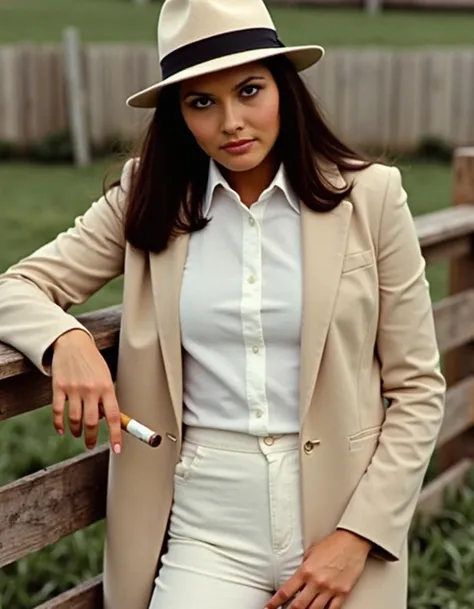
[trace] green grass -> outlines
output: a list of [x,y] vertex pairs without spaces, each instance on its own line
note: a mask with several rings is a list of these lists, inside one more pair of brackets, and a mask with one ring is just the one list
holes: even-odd
[[[102,194],[102,185],[104,177],[111,170],[111,176],[117,175],[114,162],[99,162],[86,169],[77,169],[68,165],[46,166],[31,164],[0,164],[0,199],[2,207],[0,213],[0,272],[43,244],[54,238],[59,232],[68,228],[76,216],[84,212],[91,203]],[[73,308],[72,312],[82,312],[96,309],[118,303],[121,299],[121,280],[118,279],[105,287],[101,292],[94,296],[82,307]]]
[[[335,10],[311,8],[291,8],[269,5],[283,41],[287,44],[317,43],[328,47],[346,45],[416,46],[429,45],[474,45],[474,14],[411,12],[397,12],[391,11],[375,16],[368,16],[359,10]],[[0,44],[21,41],[48,42],[60,40],[63,28],[71,25],[79,27],[84,41],[155,42],[156,26],[159,4],[153,3],[147,6],[134,6],[130,0],[0,0]]]

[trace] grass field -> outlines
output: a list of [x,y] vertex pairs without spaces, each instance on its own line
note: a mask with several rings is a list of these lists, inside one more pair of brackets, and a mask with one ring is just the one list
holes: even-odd
[[[317,43],[327,47],[345,45],[402,46],[443,45],[474,45],[474,14],[411,12],[389,12],[369,17],[359,10],[337,10],[273,6],[268,2],[282,39],[287,44]],[[154,42],[159,3],[142,6],[133,5],[131,0],[0,0],[0,44],[21,41],[48,42],[60,40],[63,28],[72,25],[79,27],[84,41]]]

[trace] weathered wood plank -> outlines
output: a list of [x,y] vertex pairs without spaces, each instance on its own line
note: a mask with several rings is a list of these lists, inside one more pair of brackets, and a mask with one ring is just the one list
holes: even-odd
[[336,71],[338,94],[335,117],[335,124],[339,133],[346,139],[350,141],[356,141],[354,114],[354,101],[357,97],[357,82],[359,69],[355,55],[352,55],[342,50],[338,49],[335,53],[336,61],[335,67]]
[[107,446],[102,445],[94,450],[26,477],[0,488],[0,512],[2,525],[0,529],[0,567],[10,564],[31,553],[39,550],[105,517],[107,474],[109,451]]
[[68,92],[67,97],[69,112],[69,124],[73,143],[74,159],[76,166],[83,167],[90,165],[91,157],[88,123],[88,110],[86,105],[83,60],[83,54],[81,44],[79,30],[75,27],[69,27],[64,30],[63,34],[65,69],[65,78]]
[[437,446],[442,446],[472,427],[474,424],[474,376],[470,376],[448,389],[446,399],[446,411],[442,426],[438,439]]
[[389,143],[392,148],[399,150],[409,150],[416,146],[423,136],[423,129],[422,122],[424,97],[423,84],[423,74],[426,63],[424,54],[416,50],[394,52],[395,65],[392,102],[395,126],[395,130],[391,132]]
[[443,262],[451,261],[469,254],[472,250],[472,237],[468,234],[467,236],[446,241],[423,248],[423,255],[428,265]]
[[[454,161],[453,205],[456,210],[469,204],[474,211],[474,147],[456,150]],[[474,342],[470,342],[450,351],[445,358],[445,376],[449,387],[453,386],[462,380],[474,374]],[[457,294],[474,288],[474,247],[470,252],[461,258],[450,262],[450,294]],[[454,448],[452,444],[446,444],[445,448],[439,453],[439,461],[441,468],[445,469],[447,464],[451,462],[454,454],[461,454],[467,457],[471,448],[470,434],[463,434],[457,441],[458,446]]]
[[453,59],[453,53],[449,51],[430,50],[427,65],[427,77],[425,81],[425,102],[424,110],[428,121],[425,135],[449,140],[452,133],[451,115],[452,107],[451,99],[454,95],[458,96],[459,92],[453,90],[453,74],[456,69]]
[[431,517],[440,512],[443,507],[445,493],[448,489],[452,491],[462,486],[468,472],[474,466],[474,462],[469,459],[464,459],[448,470],[426,486],[421,492],[416,512],[424,517]]
[[20,88],[20,80],[19,76],[22,72],[20,62],[20,55],[16,45],[2,46],[0,52],[2,67],[2,85],[0,88],[0,96],[2,99],[1,109],[2,123],[2,129],[0,136],[3,140],[16,144],[21,144],[22,140],[22,129],[21,125],[22,117],[18,100],[21,93]]
[[474,50],[470,49],[463,49],[454,51],[456,58],[456,69],[452,75],[453,81],[453,94],[451,99],[452,107],[452,129],[451,133],[454,140],[459,145],[466,146],[474,141],[474,123],[472,111],[472,93],[474,90]]
[[474,289],[472,289],[446,298],[439,302],[435,303],[433,309],[435,321],[437,338],[438,344],[441,352],[445,352],[474,340]]
[[468,235],[474,235],[474,205],[466,204],[418,216],[414,219],[420,244],[422,248],[443,243],[446,241],[459,238]]
[[417,233],[427,264],[456,259],[469,254],[474,250],[474,205],[465,204],[419,216],[414,218]]
[[36,607],[36,609],[103,609],[102,586],[102,574],[86,582],[81,584],[51,600]]
[[103,127],[106,116],[102,92],[103,81],[102,64],[102,52],[100,46],[96,45],[88,45],[84,47],[84,66],[86,86],[87,102],[89,113],[89,126],[91,141],[94,146],[99,146],[103,141]]
[[[457,149],[454,161],[454,181],[453,204],[455,210],[463,209],[464,214],[470,208],[474,214],[474,147]],[[459,348],[449,353],[445,363],[448,385],[452,385],[458,381],[474,373],[474,345],[470,344]],[[474,247],[470,252],[460,259],[451,262],[450,269],[450,291],[452,295],[474,288]]]

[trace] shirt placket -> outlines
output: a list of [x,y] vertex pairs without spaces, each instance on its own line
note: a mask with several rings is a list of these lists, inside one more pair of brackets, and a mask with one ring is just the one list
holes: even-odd
[[241,311],[242,327],[245,347],[246,367],[246,390],[249,413],[249,433],[256,434],[268,434],[269,420],[268,405],[266,393],[266,352],[263,334],[261,310],[262,306],[262,229],[261,224],[266,204],[265,200],[252,206],[252,211],[247,208],[243,208],[243,235],[242,294]]

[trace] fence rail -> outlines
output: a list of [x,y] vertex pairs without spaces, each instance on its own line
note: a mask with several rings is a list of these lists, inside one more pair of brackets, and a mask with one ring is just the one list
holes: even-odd
[[[436,451],[441,474],[423,488],[418,505],[418,512],[429,517],[441,509],[445,489],[460,485],[474,460],[474,148],[458,150],[454,162],[455,179],[453,207],[416,218],[416,227],[423,254],[428,264],[442,260],[450,260],[451,295],[433,305],[438,344],[445,357],[445,372],[448,383],[446,412]],[[109,448],[103,445],[91,451],[0,487],[0,521],[7,524],[0,527],[0,568],[104,518],[105,510]],[[51,399],[51,381],[30,364],[20,353],[0,343],[0,422],[49,404]],[[115,378],[121,307],[117,306],[81,316],[81,320],[92,333]],[[102,580],[99,576],[41,605],[38,609],[102,609]]]
[[[474,48],[434,49],[392,51],[385,49],[357,50],[341,49],[329,50],[324,60],[304,75],[337,131],[355,144],[402,151],[413,149],[426,137],[437,137],[454,146],[474,145]],[[0,47],[0,140],[22,147],[38,141],[49,133],[68,129],[68,111],[62,46],[13,45]],[[130,141],[144,128],[149,112],[126,107],[125,100],[132,93],[156,81],[158,77],[156,50],[152,46],[124,45],[84,45],[81,52],[85,84],[84,92],[88,131],[92,145],[99,147],[114,139]]]

